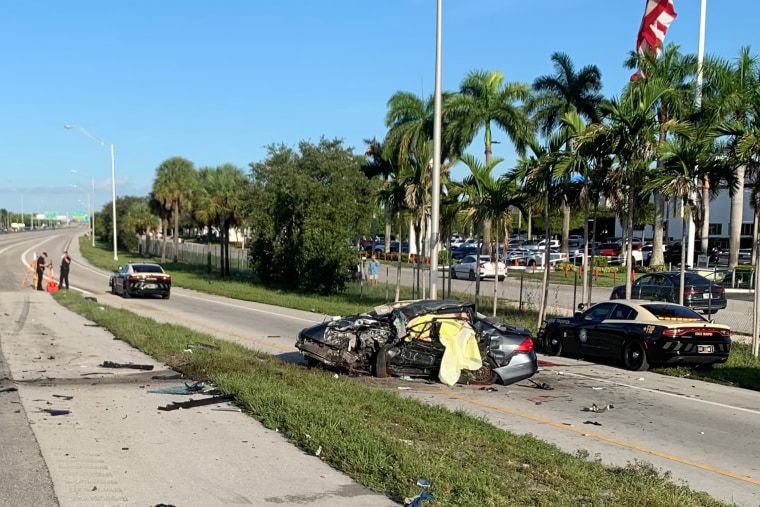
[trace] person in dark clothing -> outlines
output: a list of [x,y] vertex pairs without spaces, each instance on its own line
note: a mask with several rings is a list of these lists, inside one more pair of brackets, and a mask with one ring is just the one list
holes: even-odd
[[71,260],[69,256],[67,251],[64,251],[61,261],[60,272],[60,287],[62,288],[69,289],[69,272]]
[[37,277],[37,285],[36,289],[40,291],[44,290],[42,285],[43,283],[43,277],[45,268],[48,266],[47,261],[47,253],[43,252],[37,259],[36,273]]

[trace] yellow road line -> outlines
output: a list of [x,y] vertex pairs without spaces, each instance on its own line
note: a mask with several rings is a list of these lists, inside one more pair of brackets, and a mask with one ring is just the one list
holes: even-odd
[[[621,440],[569,426],[547,419],[472,398],[445,391],[419,386],[420,390],[433,394],[439,394],[449,398],[479,406],[517,417],[525,419],[566,431],[647,454],[685,465],[759,486],[760,480],[728,471],[690,460],[644,447]],[[264,340],[229,332],[197,321],[187,320],[202,328],[210,329],[221,333],[237,337],[244,340],[288,352],[296,351],[295,347],[287,347]],[[147,311],[157,313],[153,308],[145,307]]]
[[591,438],[662,458],[667,460],[694,467],[703,470],[760,486],[760,480],[748,476],[742,475],[683,458],[644,447],[614,438],[590,432],[562,424],[551,420],[506,408],[490,403],[459,395],[454,393],[437,390],[420,386],[420,389],[433,394],[440,394],[451,399],[454,399],[487,408],[506,414],[519,417]]

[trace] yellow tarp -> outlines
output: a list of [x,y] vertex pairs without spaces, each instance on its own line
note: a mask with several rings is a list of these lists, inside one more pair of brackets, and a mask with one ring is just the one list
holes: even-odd
[[[429,328],[423,324],[437,318],[440,323],[439,340],[445,348],[438,378],[445,384],[451,386],[455,385],[459,378],[463,369],[474,371],[482,368],[482,358],[479,350],[475,331],[468,322],[458,319],[442,319],[438,316],[432,315],[423,315],[410,322],[410,329],[418,329]],[[430,340],[428,331],[421,333],[410,333],[410,337],[414,339]]]

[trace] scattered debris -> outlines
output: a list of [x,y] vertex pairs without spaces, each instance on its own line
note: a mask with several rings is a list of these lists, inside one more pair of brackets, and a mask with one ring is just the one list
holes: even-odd
[[151,380],[180,380],[185,378],[186,377],[182,374],[174,374],[170,375],[155,375],[151,377]]
[[234,401],[234,395],[230,394],[217,396],[195,400],[192,400],[184,402],[173,402],[170,404],[162,407],[160,405],[157,409],[164,411],[170,411],[180,409],[190,408],[219,403],[227,401]]
[[422,507],[424,500],[433,500],[434,496],[427,491],[423,491],[420,495],[410,499],[405,499],[404,504],[405,507]]
[[429,488],[431,485],[431,481],[428,479],[423,478],[419,478],[417,481],[416,485],[423,488]]
[[229,405],[225,407],[216,407],[211,409],[211,410],[218,411],[241,412],[243,410],[236,406],[232,405]]
[[553,390],[553,387],[552,387],[546,383],[542,382],[537,382],[531,379],[528,379],[536,388],[544,390]]
[[397,389],[400,390],[411,390],[411,387],[405,386],[398,386]]
[[44,409],[41,411],[48,413],[52,416],[66,415],[70,414],[70,410],[61,409],[57,409],[47,408],[49,409]]
[[79,375],[81,376],[102,375],[112,375],[115,373],[109,372],[92,372],[88,373],[83,373]]
[[605,388],[601,387],[597,387],[595,386],[591,388],[594,390],[602,390]]
[[189,349],[193,347],[196,347],[204,349],[213,350],[219,350],[220,348],[219,346],[205,343],[201,342],[195,342],[195,344],[191,344],[187,345],[188,350]]
[[605,406],[599,407],[595,404],[593,404],[589,407],[584,407],[581,411],[588,412],[602,413],[614,408],[614,406],[610,404],[609,404]]
[[397,378],[400,380],[405,381],[412,381],[412,379],[410,376],[406,375],[403,375]]
[[491,387],[482,387],[478,390],[489,392],[497,392],[499,391],[495,388]]
[[150,371],[148,370],[153,370],[154,366],[153,365],[149,365],[130,363],[118,363],[110,361],[104,361],[99,367],[112,368],[125,368],[143,370]]
[[6,387],[8,388],[4,388],[0,389],[0,393],[9,392],[14,392],[18,390],[16,387]]
[[636,380],[640,381],[642,381],[646,380],[642,377],[641,377]]
[[544,402],[546,402],[550,401],[548,396],[536,396],[528,399],[530,400],[528,401],[533,401],[536,405],[540,405]]
[[88,300],[97,302],[97,298],[93,296],[85,296],[84,300]]
[[586,420],[588,421],[584,421],[584,424],[588,424],[598,426],[602,426],[602,423],[600,423],[596,421],[592,421]]
[[62,400],[68,401],[73,399],[75,397],[68,395],[63,395],[53,394],[52,396],[55,398],[64,399]]
[[315,454],[315,456],[319,457],[321,455],[322,451],[322,446],[320,445],[316,451]]
[[207,384],[204,382],[198,382],[191,384],[185,384],[177,386],[173,386],[147,391],[151,393],[168,394],[185,395],[201,393],[207,388]]

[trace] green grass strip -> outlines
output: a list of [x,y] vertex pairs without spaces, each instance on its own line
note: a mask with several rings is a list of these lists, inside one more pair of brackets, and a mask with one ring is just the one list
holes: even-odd
[[[720,506],[727,505],[672,481],[643,461],[624,467],[607,468],[582,453],[576,457],[532,436],[519,436],[489,424],[486,420],[398,395],[392,391],[367,386],[348,377],[283,362],[271,356],[176,325],[163,323],[93,301],[73,292],[59,291],[53,295],[61,305],[104,327],[115,336],[187,376],[215,383],[224,392],[234,394],[239,405],[268,428],[277,430],[306,453],[319,454],[320,458],[365,486],[398,501],[420,493],[415,481],[422,477],[431,480],[435,507],[494,507],[539,505],[547,507],[624,505],[628,507]],[[219,346],[218,350],[195,349],[193,353],[183,352],[195,340]]]

